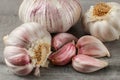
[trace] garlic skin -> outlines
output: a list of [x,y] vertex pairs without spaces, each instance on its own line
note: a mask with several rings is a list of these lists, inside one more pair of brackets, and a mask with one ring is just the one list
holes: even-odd
[[47,59],[51,52],[51,36],[49,32],[43,27],[41,26],[37,23],[32,22],[30,23],[26,23],[20,26],[13,30],[10,34],[5,37],[4,38],[4,42],[6,47],[5,47],[4,51],[4,55],[6,63],[9,67],[13,69],[13,72],[19,75],[28,75],[33,69],[33,68],[46,67]]
[[108,66],[108,62],[97,59],[86,55],[80,54],[76,55],[78,56],[73,57],[72,61],[72,65],[75,70],[79,72],[85,73],[89,73],[97,71],[104,68]]
[[105,46],[100,40],[93,36],[86,35],[86,36],[81,37],[78,41],[76,45],[76,46],[78,49],[78,54],[82,54],[94,57],[100,57],[98,58],[103,57],[105,56],[110,57],[110,54],[108,50]]
[[52,45],[55,50],[57,50],[64,45],[69,42],[73,41],[77,42],[78,39],[73,35],[69,33],[60,33],[56,35],[55,35],[52,40]]
[[49,60],[55,65],[59,65],[62,66],[68,64],[72,59],[72,57],[76,55],[76,50],[74,42],[70,42],[66,44],[61,48],[57,51],[53,53],[49,56]]
[[4,55],[8,62],[9,62],[14,65],[19,66],[23,66],[29,63],[30,63],[30,59],[27,51],[26,50],[26,49],[18,47],[12,46],[7,46],[6,48],[5,46]]
[[23,66],[16,66],[12,64],[5,59],[5,61],[7,65],[12,71],[13,72],[16,74],[20,76],[24,76],[30,74],[33,69],[33,65],[31,64],[30,63]]
[[104,42],[109,41],[111,41],[119,39],[120,35],[120,25],[119,21],[120,15],[120,4],[115,2],[107,2],[105,3],[99,3],[94,6],[91,6],[89,10],[84,14],[83,18],[83,22],[85,31],[96,37],[102,41]]
[[23,0],[23,1],[19,9],[19,18],[24,22],[36,22],[43,26],[45,26],[50,33],[62,32],[66,32],[67,31],[79,20],[81,13],[81,7],[79,1],[80,0],[28,0],[30,1],[26,0]]

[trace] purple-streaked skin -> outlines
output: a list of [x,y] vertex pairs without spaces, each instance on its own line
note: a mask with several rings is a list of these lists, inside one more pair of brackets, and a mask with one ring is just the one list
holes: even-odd
[[23,66],[16,66],[12,64],[9,62],[8,61],[6,58],[5,61],[8,67],[9,66],[11,68],[14,73],[20,76],[24,76],[30,74],[33,69],[33,65],[29,63]]
[[75,70],[79,72],[85,73],[89,73],[97,71],[104,68],[108,66],[108,62],[101,60],[97,59],[93,57],[81,54],[76,55],[75,57],[73,57],[72,61],[72,65]]
[[110,57],[110,54],[108,50],[102,42],[98,39],[92,36],[87,36],[89,35],[85,36],[84,36],[79,39],[76,45],[76,46],[78,49],[78,54],[83,54],[88,55],[94,57],[102,57],[106,56]]
[[55,50],[57,50],[64,45],[69,42],[73,41],[77,42],[78,40],[75,36],[69,33],[60,33],[56,35],[55,35],[52,40],[52,45]]
[[[80,19],[82,10],[81,11],[81,6],[79,0],[68,0],[70,1],[66,0],[46,0],[48,1],[42,0],[30,0],[28,1],[24,0],[19,9],[19,15],[20,19],[24,22],[36,22],[42,25],[42,26],[44,25],[49,32],[52,33],[64,32],[68,31],[71,27],[73,27],[74,24]],[[27,3],[28,5],[25,4]]]
[[49,60],[55,65],[62,65],[60,66],[68,64],[72,59],[72,57],[76,55],[76,50],[74,42],[70,42],[68,43],[61,48],[57,51],[53,53],[49,56]]
[[4,55],[7,60],[12,64],[18,66],[23,66],[28,64],[29,62],[30,64],[30,59],[28,54],[26,50],[23,48],[12,46],[7,46],[4,51]]

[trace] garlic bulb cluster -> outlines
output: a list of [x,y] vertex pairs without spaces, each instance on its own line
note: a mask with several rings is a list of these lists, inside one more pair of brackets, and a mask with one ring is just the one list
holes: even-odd
[[105,3],[99,3],[94,6],[91,6],[89,10],[87,11],[83,17],[83,23],[85,26],[85,31],[96,37],[102,41],[112,41],[118,39],[119,39],[120,35],[120,21],[119,23],[120,15],[120,4],[115,2],[107,2]]
[[55,50],[56,51],[51,54],[50,53],[49,60],[55,65],[63,66],[65,65],[72,61],[72,66],[76,71],[84,73],[89,73],[97,71],[106,67],[107,67],[109,63],[106,61],[100,59],[98,58],[106,57],[104,56],[110,57],[110,54],[108,50],[105,46],[100,40],[93,36],[88,35],[84,36],[83,36],[78,39],[73,35],[68,33],[58,33],[60,34],[55,35],[52,40],[52,46]]
[[48,31],[52,33],[57,32],[65,32],[69,29],[79,20],[81,13],[81,7],[79,1],[80,0],[24,0],[21,5],[19,11],[19,15],[20,19],[24,22],[36,22],[43,26],[44,25],[47,29]]
[[4,42],[6,46],[4,50],[4,55],[6,64],[13,70],[13,72],[19,75],[26,75],[30,73],[33,69],[34,68],[36,68],[35,73],[36,76],[39,75],[39,67],[46,67],[47,65],[47,59],[49,55],[51,52],[51,36],[47,30],[43,27],[38,24],[39,23],[35,23],[31,22],[33,23],[26,23],[18,27],[11,32],[8,36],[4,37]]

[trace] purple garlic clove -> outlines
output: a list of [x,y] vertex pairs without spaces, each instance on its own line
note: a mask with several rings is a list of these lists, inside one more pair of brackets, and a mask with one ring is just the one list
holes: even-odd
[[50,61],[55,65],[65,65],[71,61],[73,56],[75,56],[76,52],[75,44],[72,42],[70,42],[68,43],[61,48],[60,49],[49,56]]
[[64,45],[69,42],[73,41],[77,42],[78,39],[73,35],[69,33],[60,33],[56,35],[55,35],[52,40],[52,45],[55,50],[57,50]]
[[78,56],[73,57],[72,61],[72,65],[75,70],[79,72],[88,73],[97,71],[104,68],[108,66],[108,63],[105,61],[100,60],[86,55],[80,54],[76,55]]

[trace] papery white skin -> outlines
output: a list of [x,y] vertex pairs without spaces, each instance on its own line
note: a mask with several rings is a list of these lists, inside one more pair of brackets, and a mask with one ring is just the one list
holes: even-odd
[[108,50],[105,46],[100,40],[93,36],[86,35],[86,36],[81,37],[78,41],[76,45],[78,49],[78,54],[83,54],[88,55],[94,57],[102,57],[106,56],[110,57],[110,54]]
[[120,35],[120,21],[119,23],[120,15],[120,4],[115,2],[107,2],[105,3],[111,7],[110,11],[106,14],[106,15],[98,17],[93,15],[94,6],[91,6],[89,10],[84,14],[83,19],[83,23],[85,27],[84,27],[86,32],[87,32],[96,37],[100,39],[100,40],[105,42],[106,41],[111,41],[119,39]]
[[52,40],[52,45],[55,50],[59,49],[61,47],[67,43],[73,41],[77,42],[78,39],[76,39],[78,38],[73,35],[69,33],[60,33],[56,35],[55,35]]
[[58,65],[62,66],[67,64],[72,60],[72,56],[73,58],[76,54],[76,50],[75,43],[74,42],[70,42],[66,44],[58,50],[50,55],[49,57],[49,61],[50,59],[51,61],[54,65]]
[[79,19],[81,14],[81,7],[79,1],[80,0],[24,0],[21,5],[19,9],[19,15],[20,19],[24,22],[36,22],[40,24],[40,25],[44,25],[47,29],[48,31],[52,33],[55,32],[65,32],[71,28]]
[[72,65],[75,70],[79,72],[88,73],[97,71],[104,68],[108,66],[108,62],[94,58],[86,55],[78,54],[77,56],[73,57],[72,61]]
[[[18,27],[11,32],[8,36],[4,38],[4,42],[6,46],[4,50],[4,54],[5,58],[7,61],[9,63],[14,66],[26,66],[30,64],[34,67],[32,68],[36,68],[36,69],[41,66],[42,67],[46,67],[46,65],[47,59],[49,55],[51,52],[50,47],[51,49],[51,36],[49,32],[43,27],[36,23],[32,22],[30,23],[26,23]],[[36,53],[36,52],[42,55],[39,55],[40,61],[41,62],[37,63],[38,61],[36,57],[35,57]],[[20,71],[18,71],[18,74],[15,70],[16,74],[22,75],[25,73],[20,73]],[[13,60],[18,60],[16,61]],[[34,56],[35,58],[33,58]],[[24,63],[26,64],[23,64]],[[17,70],[17,67],[16,68]],[[18,68],[19,70],[19,67]]]

